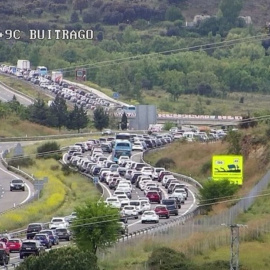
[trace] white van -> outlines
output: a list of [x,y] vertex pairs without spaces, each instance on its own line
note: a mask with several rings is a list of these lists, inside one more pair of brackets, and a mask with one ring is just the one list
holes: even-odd
[[194,132],[188,131],[189,132],[184,132],[183,135],[183,139],[184,137],[187,141],[191,142],[195,140]]

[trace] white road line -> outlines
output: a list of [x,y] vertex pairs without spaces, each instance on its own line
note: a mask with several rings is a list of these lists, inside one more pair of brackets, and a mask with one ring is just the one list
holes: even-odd
[[104,188],[102,189],[106,189],[106,190],[110,196],[111,198],[112,195],[110,191],[107,187],[107,186],[99,182],[99,184]]
[[193,198],[193,203],[191,205],[181,216],[184,215],[189,212],[192,207],[196,204],[196,198],[194,193],[189,189],[189,191],[191,194]]

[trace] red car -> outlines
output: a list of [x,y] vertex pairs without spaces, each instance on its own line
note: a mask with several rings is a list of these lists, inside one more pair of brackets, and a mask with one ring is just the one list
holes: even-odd
[[156,214],[160,217],[164,217],[168,219],[170,217],[170,213],[166,206],[167,205],[159,205],[157,206],[156,206],[154,210]]
[[15,240],[15,238],[13,239],[9,239],[7,243],[8,244],[6,244],[10,251],[11,252],[19,252],[21,248],[22,244],[22,240],[17,238]]
[[150,203],[153,202],[160,203],[161,198],[158,192],[156,191],[149,191],[148,193],[147,191],[146,197],[149,199]]

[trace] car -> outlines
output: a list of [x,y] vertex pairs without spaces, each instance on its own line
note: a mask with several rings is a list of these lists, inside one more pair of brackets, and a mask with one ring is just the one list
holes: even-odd
[[176,204],[179,210],[180,208],[181,210],[182,203],[180,199],[179,198],[179,197],[170,196],[166,199],[171,199],[175,200]]
[[151,222],[158,223],[159,221],[159,215],[157,215],[155,211],[151,210],[152,211],[146,211],[142,214],[141,219],[141,223]]
[[46,234],[48,235],[50,240],[53,246],[54,245],[58,245],[59,243],[59,238],[56,233],[55,230],[42,230],[41,229],[40,234],[44,233],[42,234]]
[[149,199],[150,203],[154,202],[159,204],[161,199],[159,193],[156,191],[149,191],[148,193],[147,191],[146,197]]
[[0,242],[0,265],[5,265],[9,263],[10,257],[10,251],[8,247],[5,242]]
[[183,205],[185,202],[185,197],[183,191],[185,189],[175,189],[173,193],[172,194],[173,197],[177,197],[181,202]]
[[166,205],[157,205],[154,210],[157,215],[159,215],[159,217],[164,217],[168,219],[169,217],[170,219],[170,215],[169,210],[168,210]]
[[22,259],[30,255],[34,255],[38,256],[45,252],[45,247],[41,245],[40,241],[36,240],[25,240],[22,242],[22,246],[20,250],[20,259]]
[[21,248],[22,244],[22,240],[19,238],[12,238],[11,240],[10,238],[6,244],[7,248],[8,247],[10,252],[19,252]]
[[77,213],[76,212],[72,212],[70,215],[65,217],[66,220],[70,225],[74,220],[75,219],[77,218]]
[[144,148],[142,144],[140,143],[142,142],[134,142],[132,146],[132,151],[144,151]]
[[120,209],[121,207],[121,203],[118,197],[114,196],[112,197],[108,197],[105,201],[106,204],[111,206],[111,207]]
[[71,231],[70,233],[69,229],[65,228],[56,228],[55,231],[56,235],[58,236],[59,240],[65,240],[70,241],[72,238]]
[[105,129],[102,131],[102,135],[111,135],[112,134],[112,130],[110,129]]
[[11,181],[10,184],[10,191],[17,190],[25,191],[25,182],[23,180],[19,179],[15,179]]
[[128,235],[128,227],[126,223],[120,221],[118,222],[119,226],[119,233],[122,235]]
[[52,243],[50,239],[48,234],[43,233],[39,233],[35,235],[33,239],[36,240],[40,241],[41,245],[44,246],[49,249],[50,248],[52,247]]
[[121,211],[124,216],[128,218],[131,218],[138,219],[138,216],[139,214],[135,206],[129,205],[127,205],[123,207],[122,211]]
[[65,218],[66,217],[53,217],[51,220],[51,221],[49,225],[49,229],[56,229],[58,227],[68,227],[69,225],[69,224]]
[[35,235],[35,234],[40,232],[43,228],[44,230],[44,224],[42,223],[30,223],[27,228],[26,234],[27,238],[28,239],[32,239]]
[[178,207],[177,203],[175,199],[165,199],[161,201],[162,206],[163,205],[167,205],[166,206],[169,211],[169,214],[172,215],[178,216],[179,212],[178,214]]

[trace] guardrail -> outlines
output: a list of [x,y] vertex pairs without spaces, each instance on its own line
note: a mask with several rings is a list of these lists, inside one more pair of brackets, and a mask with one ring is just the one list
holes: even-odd
[[[34,183],[36,180],[34,177],[21,170],[20,169],[10,165],[6,162],[5,157],[7,155],[8,151],[6,149],[5,151],[1,153],[0,158],[1,162],[7,170],[9,170],[17,174]],[[0,215],[2,215],[6,213],[22,207],[31,202],[39,198],[39,191],[35,191],[35,193],[24,203],[13,207],[7,210],[0,212]]]
[[[32,101],[33,102],[36,100],[32,97],[25,94],[24,93],[17,90],[11,87],[0,81],[0,85],[1,85],[6,88],[13,92],[17,93],[19,95],[23,96],[28,99]],[[12,76],[7,76],[10,77]]]

